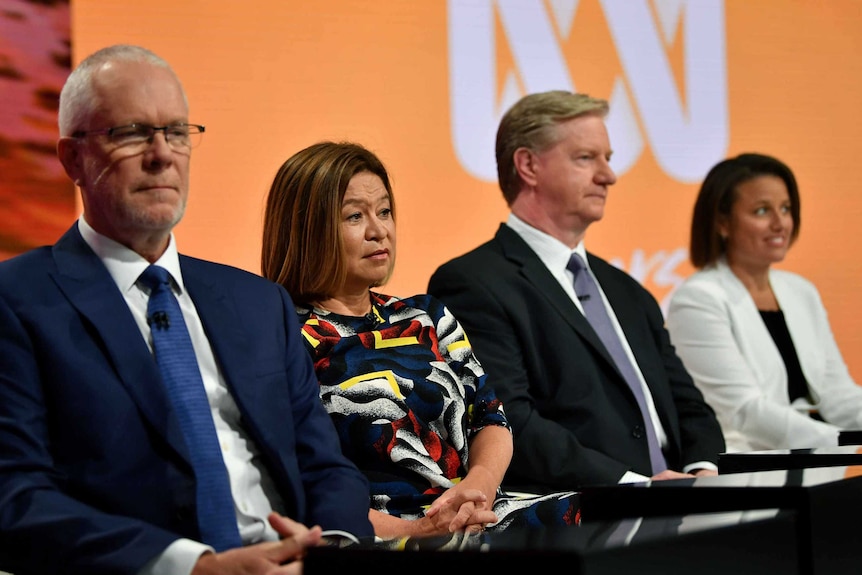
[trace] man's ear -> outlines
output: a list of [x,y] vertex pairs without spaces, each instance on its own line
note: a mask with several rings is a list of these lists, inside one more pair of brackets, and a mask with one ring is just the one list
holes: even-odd
[[58,157],[66,173],[73,182],[78,186],[82,176],[81,157],[79,150],[79,140],[69,137],[62,137],[58,140],[57,147],[57,151]]
[[521,179],[527,186],[534,186],[536,182],[535,165],[535,156],[533,152],[527,148],[522,147],[515,150],[513,157],[513,164]]

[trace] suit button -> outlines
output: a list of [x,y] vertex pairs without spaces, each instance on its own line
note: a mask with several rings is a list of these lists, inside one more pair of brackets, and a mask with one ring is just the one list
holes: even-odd
[[633,437],[637,438],[639,439],[643,437],[645,432],[644,428],[640,425],[637,425],[633,428],[632,433]]

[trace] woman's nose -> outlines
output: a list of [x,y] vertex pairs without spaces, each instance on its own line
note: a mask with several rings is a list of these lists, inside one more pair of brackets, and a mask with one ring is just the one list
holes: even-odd
[[380,238],[385,237],[386,233],[386,227],[378,217],[374,216],[369,219],[369,224],[367,230],[367,236],[369,236],[369,239],[376,239]]

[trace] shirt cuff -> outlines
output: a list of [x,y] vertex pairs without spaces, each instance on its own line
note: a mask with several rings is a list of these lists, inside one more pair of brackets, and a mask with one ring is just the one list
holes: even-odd
[[718,471],[718,467],[714,464],[710,462],[706,461],[701,461],[686,465],[683,469],[683,473],[692,473],[697,470],[706,469],[716,471]]
[[214,552],[214,548],[199,542],[187,539],[178,539],[173,542],[160,554],[150,561],[139,571],[137,575],[190,575],[200,556],[207,552]]
[[650,481],[651,478],[631,471],[627,471],[618,482],[618,484],[634,483],[645,482]]

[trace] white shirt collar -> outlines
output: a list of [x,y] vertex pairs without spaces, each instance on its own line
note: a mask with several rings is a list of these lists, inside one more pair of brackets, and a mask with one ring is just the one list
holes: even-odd
[[528,224],[510,212],[506,224],[520,235],[524,240],[536,253],[549,270],[565,270],[571,257],[572,253],[578,253],[589,270],[589,265],[583,240],[572,250],[566,245],[550,235]]
[[[127,293],[135,284],[140,275],[150,264],[146,259],[127,247],[95,231],[86,221],[86,217],[82,216],[78,220],[78,228],[84,240],[93,250],[103,263],[122,293]],[[184,284],[180,268],[175,239],[171,232],[169,244],[166,250],[155,264],[167,269],[173,278],[181,294],[185,291]]]

